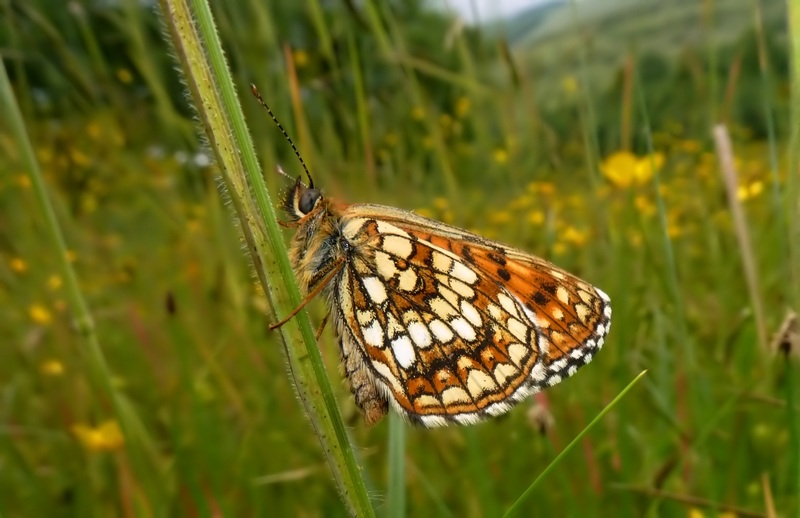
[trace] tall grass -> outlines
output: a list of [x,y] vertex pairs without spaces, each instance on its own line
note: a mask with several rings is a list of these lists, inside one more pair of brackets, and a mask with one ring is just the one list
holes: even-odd
[[[758,38],[757,96],[749,89],[749,68],[737,76],[729,71],[750,47],[725,44],[732,6],[706,1],[705,19],[688,3],[674,2],[670,14],[695,13],[708,39],[669,56],[672,72],[653,82],[658,69],[640,42],[622,38],[646,19],[641,11],[593,26],[593,5],[567,7],[564,46],[554,39],[509,52],[489,33],[477,35],[400,3],[252,2],[213,3],[211,7],[259,158],[267,190],[275,196],[288,182],[272,172],[278,163],[293,176],[299,172],[291,150],[246,90],[254,82],[287,128],[325,193],[349,202],[373,202],[413,209],[547,257],[608,291],[615,307],[610,339],[593,363],[572,378],[500,419],[469,429],[420,430],[396,422],[365,428],[338,373],[337,346],[329,328],[319,341],[320,362],[328,374],[370,502],[379,514],[494,515],[509,509],[556,456],[646,367],[650,374],[536,484],[525,507],[539,514],[709,515],[719,512],[796,514],[800,508],[800,448],[795,365],[758,347],[759,335],[732,221],[711,140],[711,125],[726,113],[740,182],[735,194],[749,228],[767,335],[778,328],[788,308],[798,309],[797,123],[790,123],[784,92],[792,91],[792,120],[797,122],[797,65],[790,82],[770,38],[776,4],[746,0],[740,9],[746,25],[766,27]],[[320,442],[297,400],[281,337],[266,330],[268,315],[285,314],[291,303],[265,296],[239,238],[246,222],[233,223],[233,194],[219,196],[220,171],[207,164],[208,143],[200,140],[157,15],[128,1],[119,10],[90,6],[76,14],[59,2],[41,0],[3,6],[2,52],[26,128],[12,135],[6,109],[0,134],[0,332],[11,346],[0,349],[0,434],[0,511],[10,515],[93,514],[343,515],[348,513]],[[91,311],[107,368],[98,372],[71,317],[77,292]],[[794,60],[798,54],[797,1],[789,0],[788,25]],[[634,152],[637,170],[614,170],[610,156]],[[528,417],[550,414],[556,425],[544,433]],[[325,309],[317,301],[308,307],[311,324],[321,321]],[[753,137],[749,113],[756,113],[768,131]],[[53,221],[63,230],[65,246],[50,244]],[[40,209],[42,187],[50,194],[52,218]],[[25,179],[36,165],[42,167],[42,186]],[[110,393],[126,398],[130,414],[121,413]],[[653,40],[672,41],[666,30],[647,34]],[[31,140],[31,153],[20,153],[21,134]],[[129,430],[138,421],[145,446]],[[125,442],[116,437],[109,422],[119,423]],[[73,269],[80,286],[76,292],[66,269]],[[294,360],[308,367],[302,347]],[[598,69],[620,80],[602,81]]]

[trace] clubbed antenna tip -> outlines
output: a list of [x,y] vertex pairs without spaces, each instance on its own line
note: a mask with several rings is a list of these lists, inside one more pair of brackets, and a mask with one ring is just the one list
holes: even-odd
[[291,146],[309,180],[309,188],[314,188],[313,180],[305,163],[298,150],[289,136],[268,105],[263,98],[255,85],[251,83],[251,91],[260,103],[267,111],[271,117]]

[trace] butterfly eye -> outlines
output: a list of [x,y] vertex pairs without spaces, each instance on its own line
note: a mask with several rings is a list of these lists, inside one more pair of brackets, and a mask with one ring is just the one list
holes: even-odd
[[308,214],[314,207],[317,201],[322,197],[321,192],[317,189],[310,188],[304,191],[299,201],[298,207],[300,211],[304,214]]

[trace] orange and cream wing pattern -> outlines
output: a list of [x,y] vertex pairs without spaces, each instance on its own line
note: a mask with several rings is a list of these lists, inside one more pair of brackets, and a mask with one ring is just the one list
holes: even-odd
[[435,222],[406,211],[378,205],[350,205],[341,214],[341,231],[352,252],[332,292],[334,310],[348,342],[357,345],[360,361],[350,363],[369,366],[373,384],[402,416],[429,428],[454,423],[468,424],[507,412],[513,404],[538,391],[562,381],[590,361],[603,344],[610,327],[611,308],[606,294],[546,261],[454,227]]

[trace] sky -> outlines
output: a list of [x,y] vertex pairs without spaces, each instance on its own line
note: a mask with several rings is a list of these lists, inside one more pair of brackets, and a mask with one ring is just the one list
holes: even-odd
[[441,4],[448,6],[450,10],[454,11],[467,22],[471,23],[475,22],[474,9],[477,9],[480,20],[485,21],[500,17],[507,17],[533,6],[550,1],[551,0],[434,0],[434,3]]

